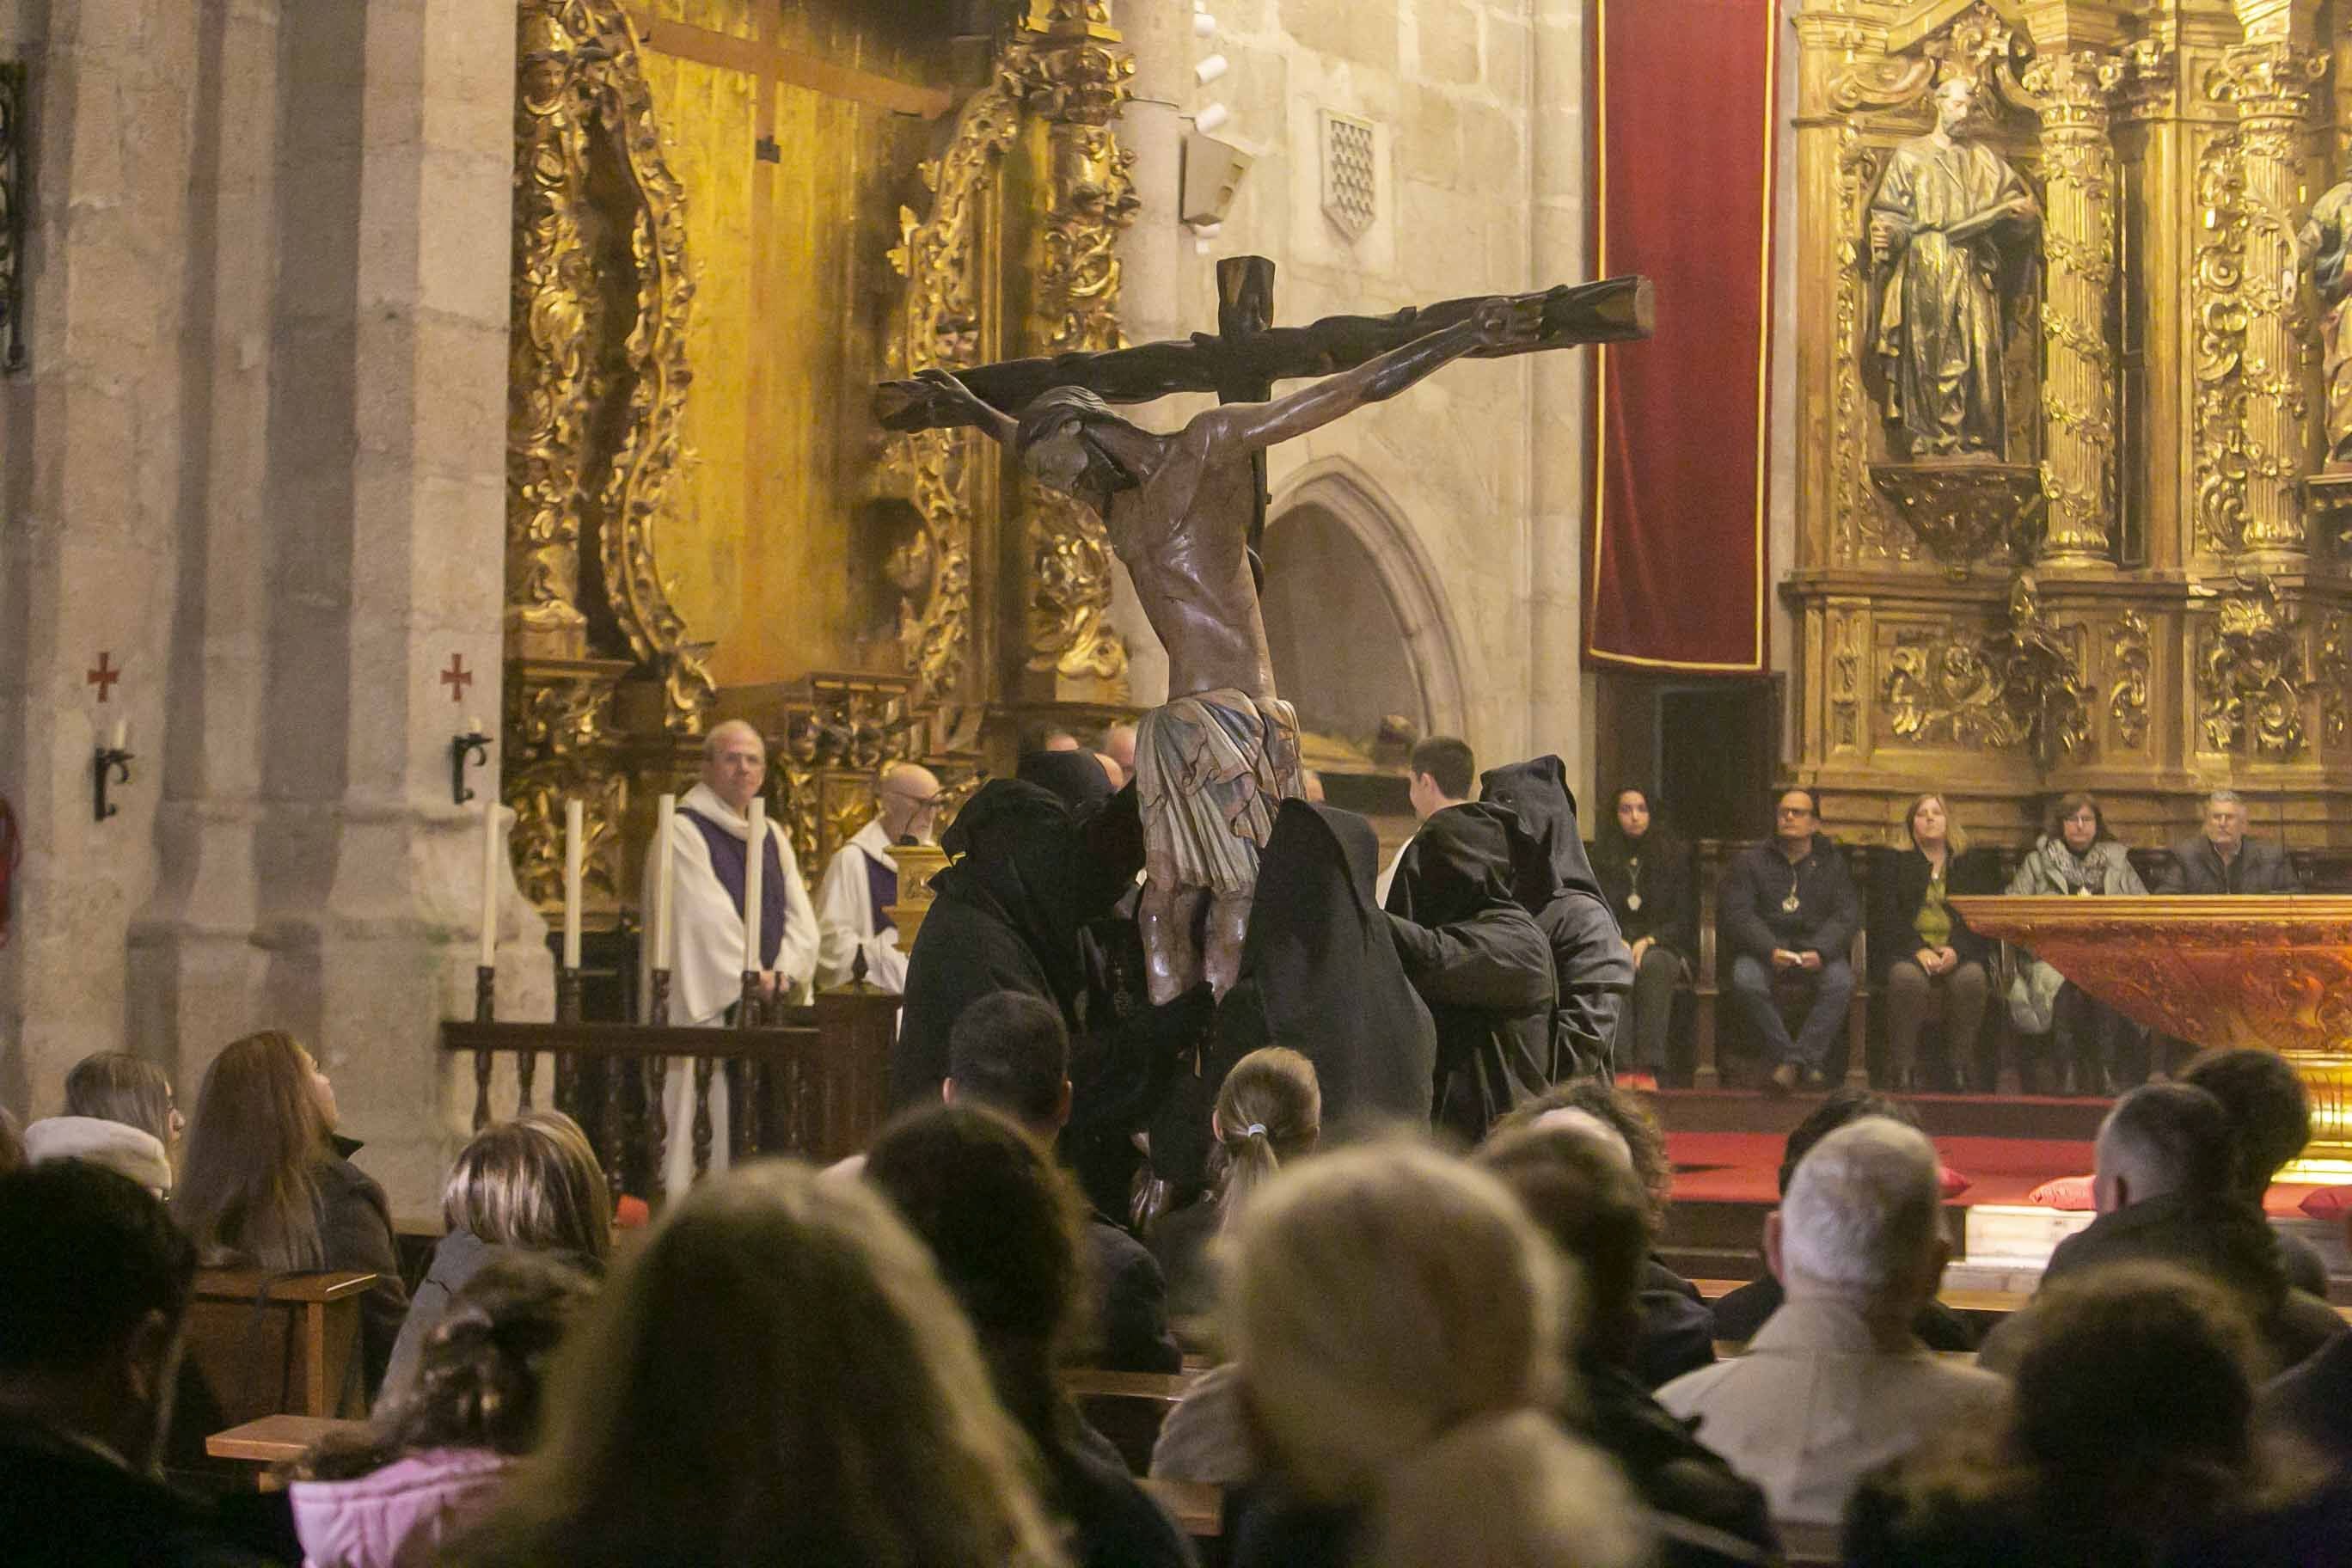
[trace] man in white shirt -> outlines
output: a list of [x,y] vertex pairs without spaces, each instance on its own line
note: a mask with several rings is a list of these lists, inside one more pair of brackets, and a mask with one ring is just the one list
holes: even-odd
[[[1409,800],[1418,823],[1424,823],[1439,810],[1471,802],[1476,778],[1475,756],[1467,742],[1451,736],[1430,736],[1416,743],[1409,757]],[[1378,876],[1375,890],[1376,900],[1384,906],[1409,840],[1400,847]]]
[[[750,807],[764,784],[766,762],[763,739],[749,723],[730,720],[706,736],[703,778],[679,803],[672,822],[669,848],[675,858],[671,930],[669,1016],[671,1024],[695,1027],[723,1027],[741,996],[746,963],[744,904],[748,883]],[[791,842],[772,816],[764,824],[759,969],[765,995],[789,999],[803,992],[815,971],[819,932],[815,912],[801,878]],[[664,1096],[668,1131],[664,1183],[668,1193],[682,1194],[692,1178],[690,1062],[671,1059]],[[728,1142],[726,1079],[719,1074],[711,1088],[712,1169],[724,1167]],[[658,886],[663,845],[649,846],[645,888]],[[656,957],[647,947],[646,969]]]
[[877,784],[877,815],[831,858],[819,889],[816,907],[820,935],[816,964],[817,984],[827,989],[851,982],[859,952],[866,957],[866,980],[885,992],[903,991],[907,960],[887,910],[899,897],[898,868],[889,850],[904,842],[932,843],[940,807],[940,784],[927,768],[903,762],[885,768]]
[[1788,1296],[1741,1354],[1675,1378],[1656,1392],[1659,1402],[1678,1417],[1697,1419],[1696,1437],[1765,1490],[1775,1521],[1834,1525],[1865,1474],[1906,1454],[1926,1438],[1992,1420],[2005,1398],[2005,1384],[1991,1373],[1937,1358],[1915,1339],[1910,1324],[1938,1288],[1950,1250],[1942,1235],[1937,1160],[1923,1134],[1885,1117],[1864,1117],[1830,1133],[1804,1156],[1765,1233],[1766,1258]]

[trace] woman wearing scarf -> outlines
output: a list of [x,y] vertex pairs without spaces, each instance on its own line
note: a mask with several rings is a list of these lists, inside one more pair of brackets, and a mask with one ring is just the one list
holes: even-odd
[[[2013,1022],[2022,1035],[2054,1036],[2053,1090],[2061,1094],[2116,1092],[2118,1070],[2130,1071],[2118,1059],[2131,1045],[2137,1027],[2114,1010],[2088,996],[2046,963],[2025,953],[2009,994]],[[2125,845],[2111,836],[2095,797],[2075,792],[2061,796],[2051,808],[2043,835],[2018,869],[2007,891],[2011,895],[2071,896],[2143,896],[2147,890],[2130,864]]]
[[1552,952],[1558,995],[1552,1016],[1549,1076],[1553,1081],[1578,1077],[1612,1077],[1612,1051],[1621,1008],[1633,984],[1631,952],[1607,904],[1582,843],[1573,795],[1567,786],[1564,763],[1554,754],[1482,773],[1480,800],[1508,807],[1538,852],[1514,883],[1514,896],[1544,932]]

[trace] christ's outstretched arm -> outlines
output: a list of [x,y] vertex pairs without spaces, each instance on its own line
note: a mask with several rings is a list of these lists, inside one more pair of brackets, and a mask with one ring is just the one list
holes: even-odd
[[1014,446],[1018,430],[1018,422],[976,395],[953,372],[935,367],[919,372],[914,379],[940,388],[960,405],[968,410],[979,429],[1007,447]]
[[1388,400],[1466,352],[1510,344],[1541,333],[1541,300],[1517,302],[1499,298],[1481,305],[1473,318],[1435,331],[1348,371],[1325,377],[1308,387],[1265,403],[1228,405],[1200,414],[1190,429],[1238,444],[1244,452],[1254,452],[1309,433],[1369,404]]

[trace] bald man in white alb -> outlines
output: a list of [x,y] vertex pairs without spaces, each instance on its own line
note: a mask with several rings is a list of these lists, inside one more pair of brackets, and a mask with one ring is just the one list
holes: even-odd
[[876,815],[833,856],[820,885],[816,903],[820,936],[817,957],[817,984],[824,988],[846,984],[853,977],[860,952],[865,956],[865,979],[878,988],[894,993],[902,992],[908,962],[887,909],[901,897],[898,868],[890,850],[900,844],[934,842],[941,787],[936,776],[920,765],[901,763],[887,767],[876,783]]

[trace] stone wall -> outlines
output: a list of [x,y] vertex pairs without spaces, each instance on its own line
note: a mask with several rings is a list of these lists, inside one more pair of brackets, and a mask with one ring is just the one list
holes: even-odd
[[[1260,253],[1277,262],[1276,320],[1296,324],[1328,313],[1378,313],[1466,294],[1518,290],[1585,277],[1581,0],[1213,0],[1217,37],[1197,40],[1185,5],[1125,4],[1114,15],[1139,56],[1138,97],[1125,121],[1146,212],[1127,240],[1123,319],[1133,340],[1178,336],[1215,325],[1214,258]],[[1385,575],[1414,584],[1438,623],[1418,639],[1436,724],[1462,731],[1485,760],[1559,751],[1580,778],[1590,752],[1578,651],[1587,357],[1577,353],[1450,367],[1404,395],[1274,451],[1275,529],[1286,506],[1328,504],[1337,484],[1380,519],[1361,531]],[[1213,132],[1257,159],[1207,256],[1176,221],[1178,150],[1191,116],[1211,100],[1226,103],[1233,117]],[[1355,240],[1323,213],[1322,109],[1374,122],[1378,216]],[[1124,605],[1136,658],[1136,700],[1159,700],[1165,676],[1148,628]],[[1212,50],[1232,62],[1223,79],[1202,88],[1191,68]],[[1173,402],[1143,416],[1164,427],[1188,411]]]

